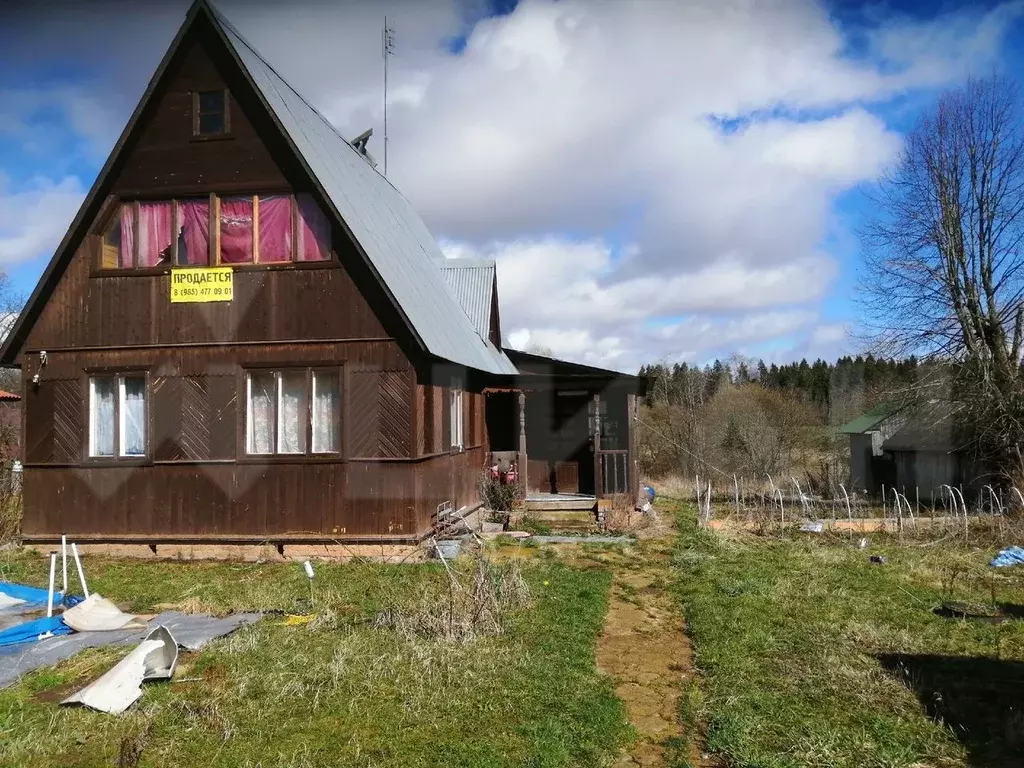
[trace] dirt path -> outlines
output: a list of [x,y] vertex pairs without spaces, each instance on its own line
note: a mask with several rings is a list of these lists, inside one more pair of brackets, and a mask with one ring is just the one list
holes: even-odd
[[667,766],[667,751],[677,752],[681,747],[690,765],[701,765],[701,757],[695,738],[687,748],[678,739],[683,733],[678,710],[679,699],[693,672],[693,653],[678,606],[670,592],[673,576],[670,567],[673,531],[658,531],[657,538],[648,538],[618,554],[603,556],[604,563],[612,568],[613,580],[609,607],[602,634],[598,641],[596,659],[598,668],[616,681],[615,691],[625,704],[629,721],[636,729],[638,738],[631,751],[618,759],[614,766]]

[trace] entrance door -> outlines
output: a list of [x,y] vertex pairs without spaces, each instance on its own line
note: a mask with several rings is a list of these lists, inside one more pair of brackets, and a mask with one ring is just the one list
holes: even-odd
[[534,462],[546,462],[553,492],[594,494],[594,464],[593,447],[588,430],[588,403],[591,396],[584,389],[558,392],[532,392],[527,394],[527,451],[532,466]]

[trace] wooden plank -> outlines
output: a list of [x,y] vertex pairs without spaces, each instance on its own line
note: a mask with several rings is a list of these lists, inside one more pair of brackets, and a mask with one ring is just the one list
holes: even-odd
[[378,427],[378,409],[379,405],[378,386],[380,371],[372,370],[351,370],[349,374],[349,410],[347,420],[350,452],[353,457],[373,457],[377,455],[379,444],[377,433]]
[[378,448],[375,455],[381,457],[406,457],[411,455],[412,422],[410,409],[412,382],[411,372],[407,371],[382,371],[378,378]]
[[55,463],[73,463],[81,460],[85,442],[83,401],[81,381],[77,379],[55,381],[53,385],[53,444],[51,458]]

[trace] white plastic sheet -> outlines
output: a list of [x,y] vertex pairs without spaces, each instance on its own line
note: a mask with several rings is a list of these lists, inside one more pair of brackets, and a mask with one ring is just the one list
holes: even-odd
[[112,631],[131,627],[144,628],[145,624],[138,622],[135,616],[123,613],[119,608],[110,601],[98,594],[94,593],[80,603],[65,611],[63,615],[64,623],[78,632],[93,631]]
[[0,609],[8,608],[23,604],[27,601],[12,597],[0,591]]
[[62,701],[61,704],[79,704],[101,711],[113,714],[121,714],[142,696],[141,683],[145,681],[171,678],[178,658],[177,644],[168,630],[161,626],[150,632],[141,643],[116,665],[95,681]]

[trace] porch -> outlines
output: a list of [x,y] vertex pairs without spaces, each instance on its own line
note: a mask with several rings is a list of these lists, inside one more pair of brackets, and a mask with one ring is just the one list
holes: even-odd
[[488,442],[492,453],[506,452],[516,458],[520,481],[526,490],[527,510],[534,512],[594,512],[598,500],[623,495],[631,505],[638,499],[639,483],[635,467],[634,421],[639,379],[625,374],[513,350],[505,350],[520,372],[511,387],[487,388],[485,414]]

